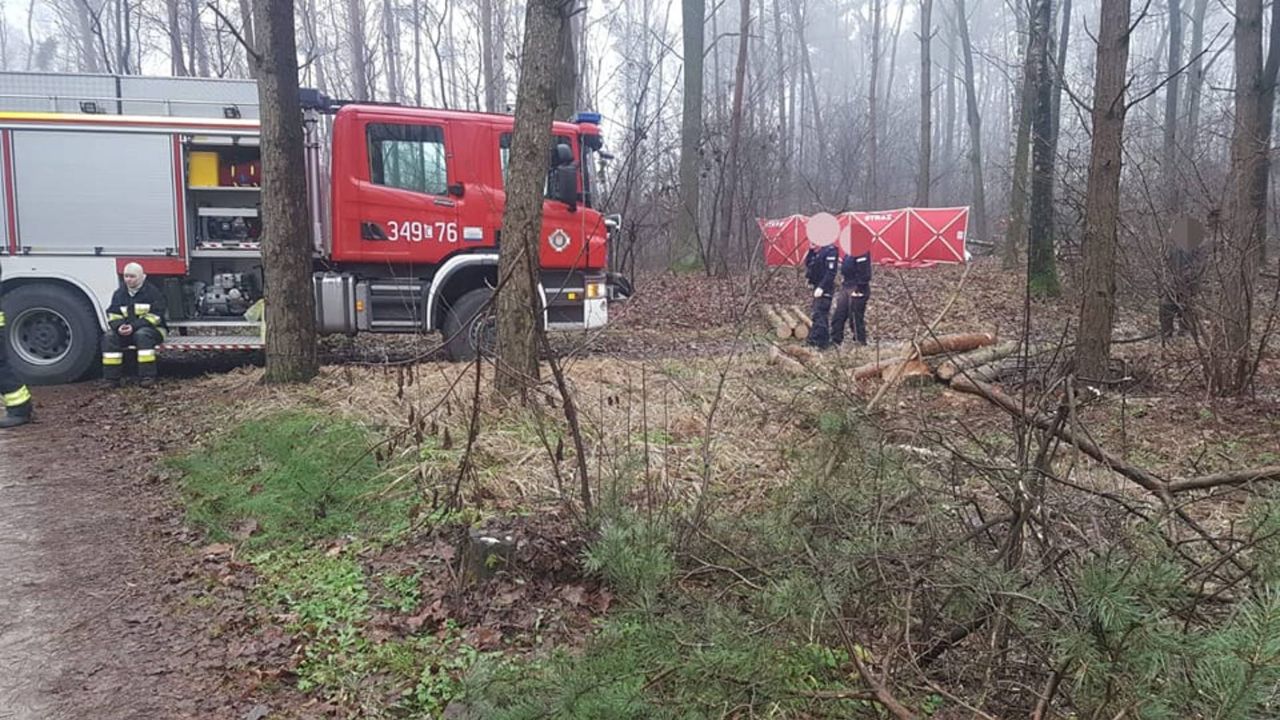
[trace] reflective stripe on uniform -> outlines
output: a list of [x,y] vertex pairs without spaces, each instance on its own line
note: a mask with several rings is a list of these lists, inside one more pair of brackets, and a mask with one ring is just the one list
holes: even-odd
[[137,352],[137,358],[139,363],[152,363],[156,362],[156,351],[153,349],[139,349]]
[[4,311],[0,311],[0,328],[4,328],[6,323]]
[[120,306],[120,311],[122,316],[128,316],[129,312],[129,307],[127,306]]
[[120,321],[125,319],[125,316],[117,313],[108,313],[107,317],[110,322]]
[[157,326],[161,323],[161,319],[158,315],[147,313],[143,317],[147,322],[154,326]]
[[144,303],[135,303],[134,308],[135,314],[139,316],[144,316],[150,312],[151,305]]
[[31,395],[29,390],[25,385],[16,390],[3,396],[4,407],[15,407],[23,405],[31,401]]
[[104,352],[102,355],[102,362],[104,366],[123,365],[123,352]]

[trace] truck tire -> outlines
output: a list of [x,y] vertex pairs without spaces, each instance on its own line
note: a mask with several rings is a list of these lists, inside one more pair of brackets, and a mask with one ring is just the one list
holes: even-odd
[[94,366],[99,354],[101,330],[89,305],[79,293],[57,285],[31,284],[18,287],[5,295],[6,325],[8,360],[20,378],[33,385],[63,384],[82,380]]
[[478,288],[465,293],[447,308],[443,325],[446,352],[452,361],[467,361],[475,359],[478,353],[485,356],[492,355],[496,346],[496,317],[490,305],[492,290],[488,288]]

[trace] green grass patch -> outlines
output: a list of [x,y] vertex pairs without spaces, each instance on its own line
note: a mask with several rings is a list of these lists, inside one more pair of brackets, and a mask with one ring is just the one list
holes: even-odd
[[373,441],[368,431],[354,423],[303,412],[287,412],[245,424],[213,440],[206,447],[171,461],[182,474],[180,485],[190,522],[204,530],[212,541],[240,540],[246,549],[263,549],[296,542],[304,543],[359,532],[384,532],[405,521],[405,501],[380,497],[384,485],[369,449]]

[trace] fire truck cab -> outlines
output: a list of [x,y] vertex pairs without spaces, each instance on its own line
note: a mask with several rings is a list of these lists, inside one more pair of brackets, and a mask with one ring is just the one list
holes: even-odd
[[[260,349],[263,336],[254,305],[271,301],[270,280],[262,273],[261,242],[272,229],[260,221],[260,172],[256,87],[249,81],[0,72],[0,272],[11,362],[29,382],[57,383],[78,380],[94,368],[108,302],[125,264],[138,261],[166,294],[171,332],[160,352]],[[512,116],[382,105],[336,103],[313,91],[303,91],[305,150],[318,330],[327,334],[442,332],[449,356],[465,360],[492,342],[489,299],[496,284],[507,161],[513,124]],[[606,325],[609,300],[624,298],[626,285],[607,273],[609,222],[595,206],[591,155],[601,147],[598,116],[582,113],[573,121],[553,124],[539,256],[543,323],[550,330],[582,330]]]

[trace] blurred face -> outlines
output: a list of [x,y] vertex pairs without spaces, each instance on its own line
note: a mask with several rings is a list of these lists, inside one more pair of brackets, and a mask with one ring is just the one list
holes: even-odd
[[145,276],[140,272],[132,270],[126,270],[123,276],[126,286],[132,290],[137,290],[143,282]]

